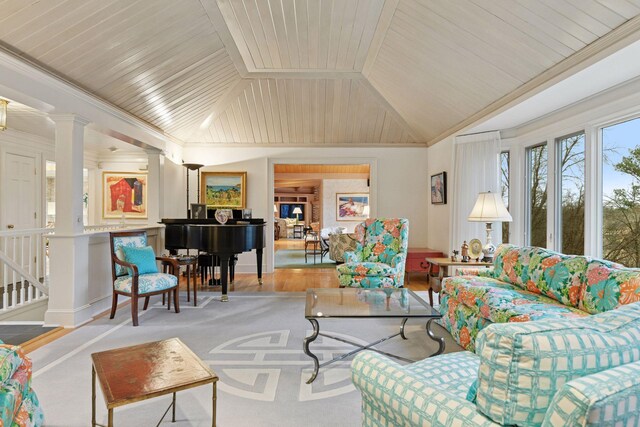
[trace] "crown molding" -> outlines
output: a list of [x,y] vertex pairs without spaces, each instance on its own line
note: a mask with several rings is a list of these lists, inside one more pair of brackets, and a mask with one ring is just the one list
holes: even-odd
[[437,136],[428,142],[429,147],[454,134],[477,125],[481,122],[497,115],[552,86],[562,80],[582,70],[640,39],[640,15],[638,15],[563,60],[540,74],[506,95],[500,98],[466,119]]

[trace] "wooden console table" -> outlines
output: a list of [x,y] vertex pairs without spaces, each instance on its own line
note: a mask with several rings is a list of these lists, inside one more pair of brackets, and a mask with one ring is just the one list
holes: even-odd
[[136,402],[172,393],[173,397],[172,402],[165,412],[162,418],[172,409],[173,422],[175,422],[176,394],[179,391],[207,384],[213,384],[212,407],[212,426],[216,426],[216,389],[218,376],[203,362],[178,338],[172,338],[163,341],[159,341],[105,351],[92,354],[92,427],[103,425],[96,423],[96,375],[99,380],[108,410],[108,427],[113,427],[113,410],[117,407]]
[[427,270],[427,276],[429,284],[429,297],[430,303],[433,307],[433,299],[434,283],[436,288],[435,291],[439,293],[441,289],[442,278],[450,277],[449,271],[449,267],[487,267],[492,265],[492,263],[484,262],[477,262],[473,261],[467,262],[457,261],[453,261],[449,258],[433,257],[428,257],[424,260]]

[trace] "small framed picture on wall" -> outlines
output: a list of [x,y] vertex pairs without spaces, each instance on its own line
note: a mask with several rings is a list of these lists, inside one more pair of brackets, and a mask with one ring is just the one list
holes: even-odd
[[431,181],[430,185],[431,191],[431,204],[446,204],[446,197],[447,193],[446,182],[446,172],[442,172],[431,176]]

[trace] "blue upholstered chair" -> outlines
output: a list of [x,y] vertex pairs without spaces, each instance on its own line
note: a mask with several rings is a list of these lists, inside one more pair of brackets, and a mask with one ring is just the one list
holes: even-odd
[[408,241],[409,223],[407,219],[399,218],[380,218],[376,219],[368,219],[356,227],[356,249],[352,252],[344,252],[345,263],[337,267],[340,286],[345,287],[380,288],[385,287],[403,287],[404,281],[405,266],[408,248]]
[[352,381],[362,395],[363,426],[382,426],[483,427],[507,425],[553,427],[616,426],[640,426],[640,302],[584,318],[568,319],[546,319],[526,322],[494,323],[481,330],[478,335],[475,354],[468,351],[444,354],[403,366],[388,358],[370,351],[360,352],[352,361]]
[[[112,273],[113,283],[113,294],[110,318],[114,319],[117,308],[118,295],[123,295],[131,298],[131,308],[133,325],[138,327],[138,298],[145,297],[143,311],[147,309],[150,296],[168,293],[168,308],[170,309],[172,295],[175,305],[175,312],[180,313],[178,294],[178,281],[179,267],[176,259],[165,257],[156,257],[153,253],[153,249],[147,246],[147,232],[135,231],[133,232],[118,232],[110,233]],[[170,267],[171,274],[159,272],[156,261],[161,261]]]

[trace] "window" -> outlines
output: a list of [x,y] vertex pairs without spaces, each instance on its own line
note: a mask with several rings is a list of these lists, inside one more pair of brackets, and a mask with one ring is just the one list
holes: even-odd
[[630,267],[640,267],[640,215],[640,118],[609,126],[602,129],[602,219],[603,223],[602,232],[602,254],[603,258],[621,263]]
[[[510,153],[507,151],[500,153],[500,186],[501,196],[504,203],[508,211],[509,209],[509,185],[510,163]],[[502,243],[509,243],[510,222],[502,222]]]
[[558,213],[559,217],[557,222],[561,227],[555,233],[560,239],[558,248],[562,253],[580,255],[584,255],[585,209],[585,134],[581,132],[556,139],[558,173],[559,193],[560,197]]
[[527,148],[527,175],[528,179],[527,210],[527,244],[533,246],[546,247],[547,221],[547,169],[548,161],[547,144]]

